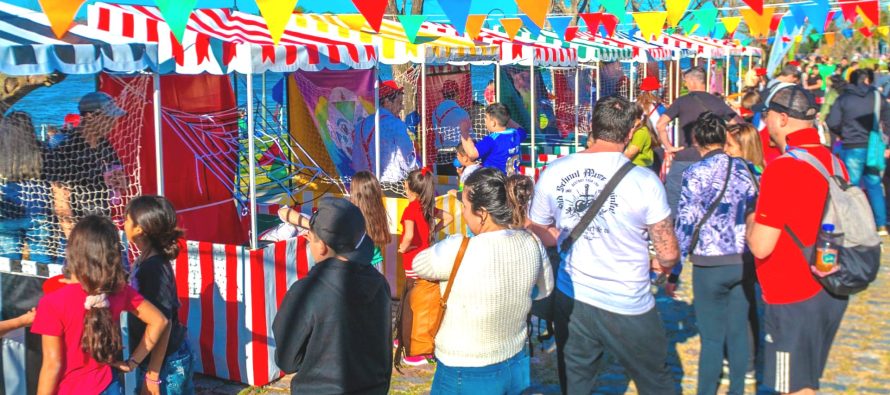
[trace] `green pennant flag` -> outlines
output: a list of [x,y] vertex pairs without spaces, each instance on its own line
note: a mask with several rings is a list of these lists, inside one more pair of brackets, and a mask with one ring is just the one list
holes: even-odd
[[626,8],[627,0],[602,0],[601,3],[605,10],[609,13],[616,16],[620,22],[618,23],[623,23],[630,19]]
[[155,3],[171,31],[179,42],[182,43],[184,33],[186,29],[191,13],[196,5],[197,0],[155,0]]
[[710,35],[714,30],[715,25],[717,21],[718,10],[714,6],[712,3],[707,3],[697,10],[693,11],[694,17],[693,19],[700,25],[697,31],[699,35],[706,36]]
[[674,34],[674,33],[676,29],[673,27],[671,27],[666,29],[663,31],[667,34]]
[[411,43],[415,43],[417,34],[423,22],[426,20],[427,16],[423,15],[399,15],[398,18],[405,32],[406,36]]
[[690,33],[693,29],[696,24],[695,17],[690,17],[692,18],[687,18],[682,21],[681,20],[680,26],[682,30],[683,34],[689,35]]
[[820,41],[822,36],[823,35],[818,33],[814,33],[809,35],[809,39],[813,42],[815,43]]
[[714,26],[714,30],[712,36],[714,38],[719,40],[724,38],[726,33],[726,31],[725,27],[722,23],[720,24],[715,24]]
[[752,39],[750,38],[745,38],[740,40],[741,45],[746,46],[747,46],[751,43]]

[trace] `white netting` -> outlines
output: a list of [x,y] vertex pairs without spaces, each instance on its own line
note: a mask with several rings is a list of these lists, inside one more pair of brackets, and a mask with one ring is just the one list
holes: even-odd
[[600,93],[599,97],[603,98],[611,96],[619,96],[630,99],[629,80],[630,62],[601,62],[599,73],[600,83]]
[[43,263],[51,263],[63,258],[66,234],[78,219],[91,214],[109,216],[120,226],[123,222],[124,209],[129,200],[141,193],[139,156],[141,147],[145,108],[150,98],[145,96],[152,78],[146,77],[123,79],[108,77],[111,95],[95,92],[95,76],[71,76],[62,82],[47,88],[40,88],[16,103],[0,124],[0,256],[16,259],[27,259]]

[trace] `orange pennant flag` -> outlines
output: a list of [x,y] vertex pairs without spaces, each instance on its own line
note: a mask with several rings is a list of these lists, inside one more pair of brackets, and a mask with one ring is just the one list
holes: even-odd
[[827,46],[831,46],[834,44],[835,40],[835,33],[833,32],[828,32],[830,33],[825,33],[823,36],[825,40],[825,45]]
[[653,36],[658,37],[661,35],[668,13],[665,11],[656,11],[652,12],[637,12],[632,14],[633,18],[640,29],[643,39],[650,40]]
[[70,28],[79,9],[85,0],[39,0],[41,8],[48,18],[53,32],[57,38],[62,38]]
[[516,0],[518,8],[524,13],[539,27],[544,27],[545,25],[547,13],[551,5],[551,0]]
[[503,18],[499,20],[501,24],[504,28],[507,35],[510,40],[513,40],[516,35],[523,24],[522,19],[518,18]]
[[256,0],[256,3],[267,25],[271,37],[275,45],[277,46],[292,16],[298,0]]
[[743,8],[738,10],[746,22],[749,28],[749,35],[753,37],[767,37],[770,31],[770,26],[773,15],[775,11],[774,7],[763,8],[763,13],[759,14],[750,8]]
[[478,37],[482,27],[486,19],[487,15],[469,15],[466,22],[465,30],[469,37],[474,40]]

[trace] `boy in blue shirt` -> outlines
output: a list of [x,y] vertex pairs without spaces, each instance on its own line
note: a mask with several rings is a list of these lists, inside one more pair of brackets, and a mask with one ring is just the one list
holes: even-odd
[[[485,125],[490,134],[474,143],[469,134],[469,122],[463,122],[462,127],[462,145],[471,161],[480,160],[483,167],[494,167],[506,173],[511,174],[518,171],[520,144],[526,137],[526,132],[510,118],[509,108],[500,103],[495,103],[488,106],[485,110]],[[511,170],[507,172],[508,164]]]

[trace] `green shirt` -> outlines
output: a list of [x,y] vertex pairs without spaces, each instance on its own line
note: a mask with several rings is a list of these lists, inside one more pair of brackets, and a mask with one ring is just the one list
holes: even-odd
[[652,142],[650,133],[647,127],[644,126],[639,128],[635,131],[629,144],[640,148],[640,150],[632,160],[635,165],[643,167],[650,167],[654,161],[654,152],[652,148]]

